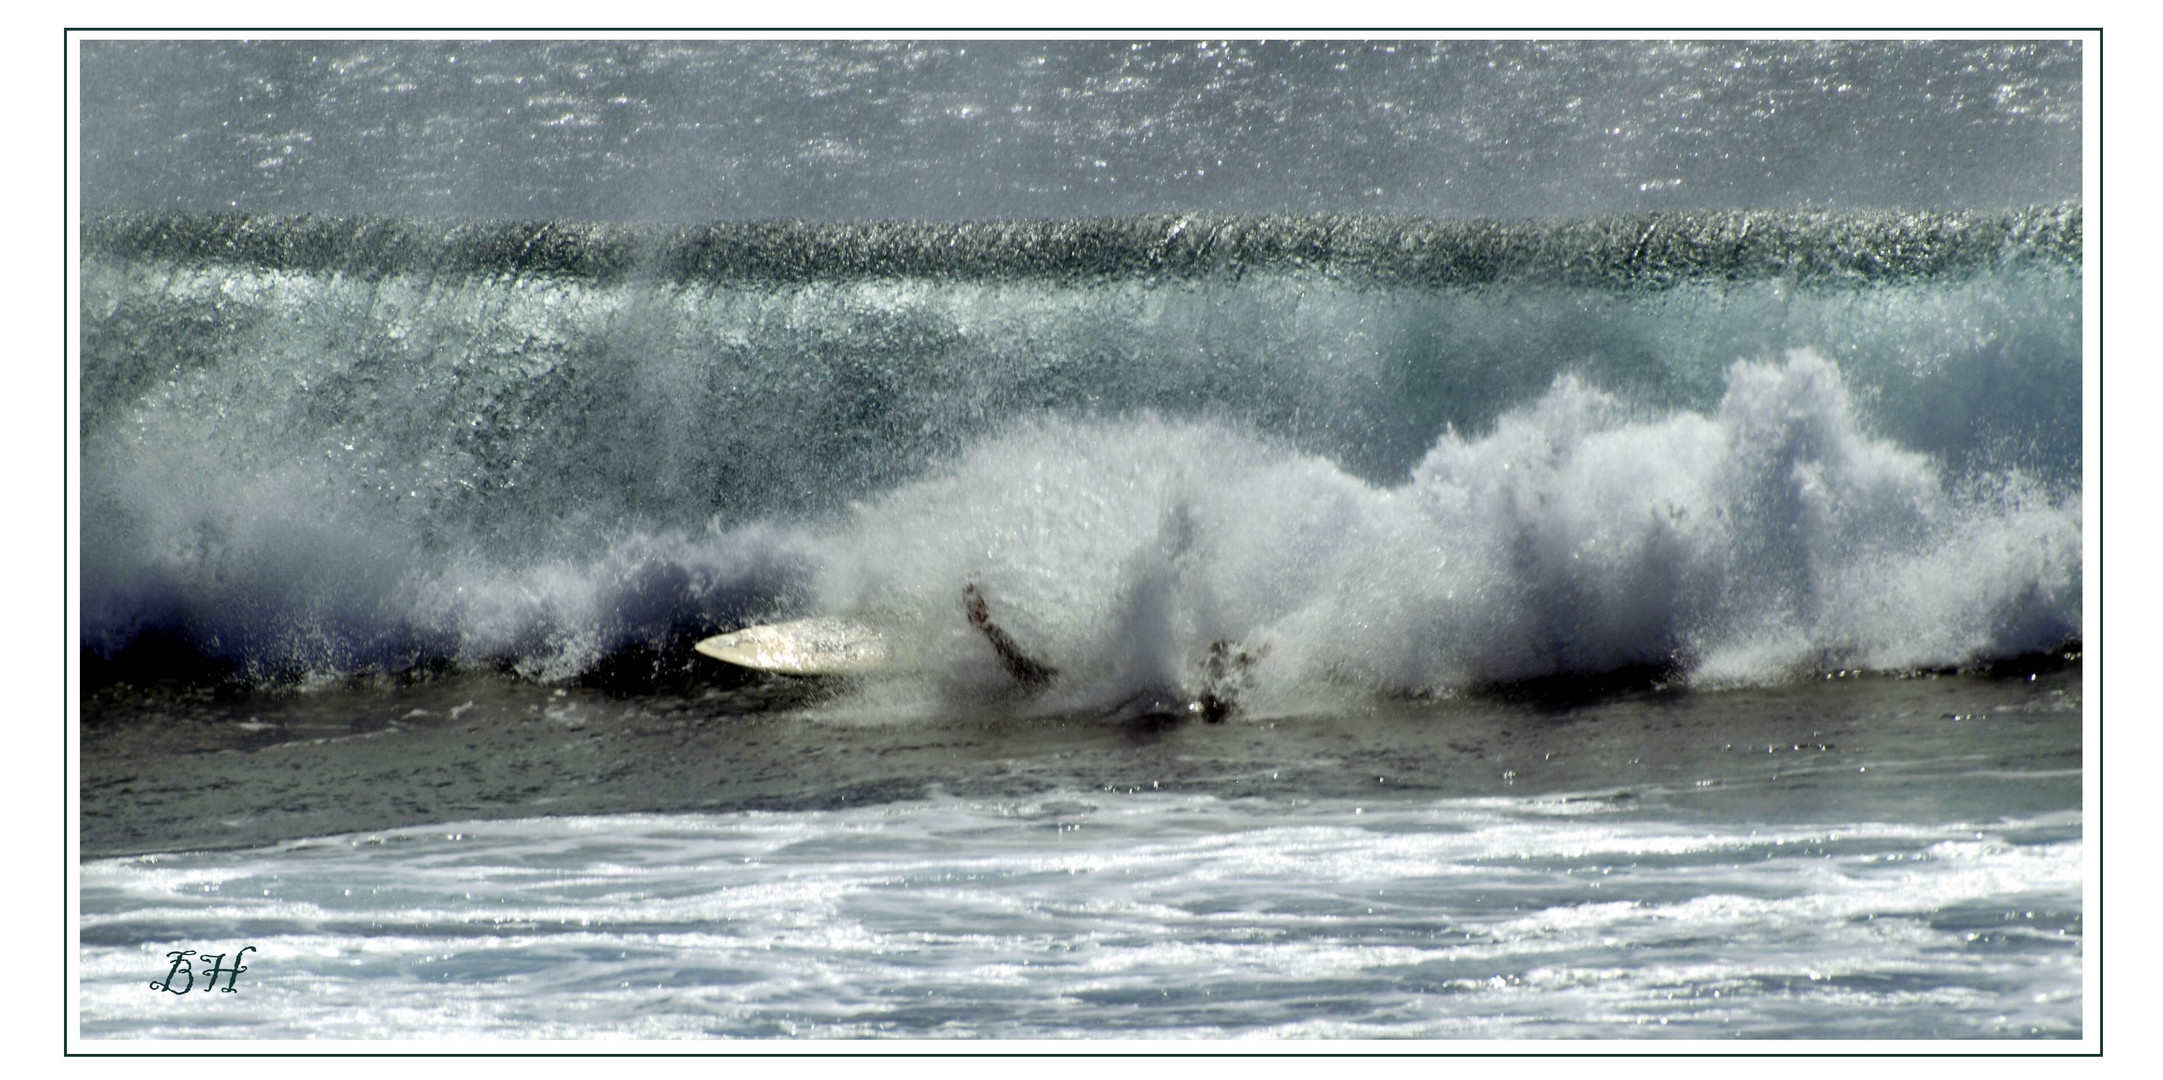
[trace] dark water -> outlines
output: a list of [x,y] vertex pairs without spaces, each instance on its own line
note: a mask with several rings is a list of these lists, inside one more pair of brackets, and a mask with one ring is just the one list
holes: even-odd
[[[1121,720],[1094,713],[1028,716],[992,701],[931,716],[912,716],[878,688],[771,677],[717,677],[653,689],[555,688],[497,674],[470,674],[413,684],[234,694],[118,686],[85,701],[83,844],[93,854],[249,846],[302,837],[452,820],[548,815],[704,810],[807,811],[928,798],[1025,799],[1060,791],[1174,792],[1227,798],[1427,800],[1479,796],[1629,795],[1647,788],[1690,792],[1691,812],[1766,822],[1849,815],[1861,820],[1936,821],[2078,809],[2082,690],[2079,665],[2024,674],[1822,678],[1782,686],[1698,692],[1630,680],[1533,684],[1432,702],[1372,702],[1353,709],[1241,715],[1229,723]],[[1863,769],[1891,770],[1906,778],[1883,792]],[[1961,783],[2007,771],[2019,783]],[[1938,777],[1920,794],[1909,780]]]

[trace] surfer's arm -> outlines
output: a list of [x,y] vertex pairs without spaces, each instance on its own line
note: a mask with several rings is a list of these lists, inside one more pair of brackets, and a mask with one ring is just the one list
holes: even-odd
[[985,636],[1010,674],[1019,681],[1034,685],[1046,684],[1058,674],[1056,670],[1027,656],[1006,632],[991,621],[987,603],[973,582],[966,585],[964,591],[965,604],[971,624]]

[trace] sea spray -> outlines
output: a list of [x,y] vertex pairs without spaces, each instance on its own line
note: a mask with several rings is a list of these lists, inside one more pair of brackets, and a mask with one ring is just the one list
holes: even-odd
[[[1385,695],[1653,665],[1696,680],[1751,682],[1818,670],[1950,666],[2051,648],[2081,633],[2079,502],[2013,475],[1952,485],[1932,460],[1862,432],[1839,369],[1802,351],[1776,363],[1737,363],[1715,410],[1652,415],[1571,375],[1481,437],[1446,432],[1400,483],[1371,484],[1322,459],[1234,427],[1146,414],[1116,421],[1048,418],[1017,422],[938,469],[822,525],[713,525],[702,534],[630,531],[595,558],[554,557],[507,565],[472,555],[404,565],[366,530],[279,516],[280,486],[241,488],[225,519],[240,536],[198,530],[192,549],[170,552],[163,604],[212,653],[227,649],[258,676],[413,664],[433,657],[468,664],[508,663],[537,678],[571,678],[628,647],[667,654],[698,633],[789,614],[838,613],[872,616],[920,643],[930,678],[962,696],[995,692],[1002,679],[996,657],[962,617],[962,586],[979,583],[1010,634],[1065,675],[1045,707],[1093,707],[1152,689],[1180,695],[1216,640],[1273,650],[1254,671],[1264,698],[1331,687]],[[93,610],[92,626],[117,634],[112,615]]]
[[[960,589],[976,574],[1009,631],[1071,675],[1046,706],[1180,687],[1211,642],[1276,643],[1257,680],[1392,693],[1646,665],[1703,680],[1756,680],[1826,667],[1951,665],[2046,647],[2078,630],[2080,274],[2061,248],[1997,239],[2021,257],[1917,266],[1877,284],[1791,277],[1762,259],[1743,278],[1503,279],[1475,287],[1388,284],[1282,260],[1236,272],[741,281],[633,273],[594,276],[507,264],[492,272],[381,256],[367,273],[177,250],[93,251],[84,262],[82,646],[121,673],[152,644],[260,682],[459,665],[507,666],[544,681],[584,677],[631,659],[650,674],[691,669],[696,637],[771,618],[861,610],[899,618],[925,640],[936,698],[997,694],[997,669],[960,614]],[[1790,241],[1836,246],[1862,222],[1832,215]],[[1668,221],[1662,236],[1725,228],[1709,219]],[[1629,239],[1617,220],[1579,227],[1587,236]],[[994,244],[971,258],[1020,258]],[[1802,348],[1823,362],[1776,361]]]
[[1950,666],[2055,647],[2080,634],[2080,512],[2076,501],[2050,498],[2016,476],[1956,494],[1931,460],[1860,432],[1839,370],[1815,354],[1797,353],[1778,363],[1738,363],[1716,411],[1641,418],[1614,397],[1566,376],[1531,408],[1506,414],[1486,437],[1444,436],[1402,484],[1372,485],[1316,459],[1225,428],[1148,418],[1116,424],[1039,421],[985,443],[946,472],[870,504],[822,547],[817,602],[827,609],[876,613],[939,645],[939,676],[969,688],[997,681],[996,657],[959,617],[961,582],[980,581],[1018,638],[1068,673],[1074,696],[1050,699],[1061,708],[1188,682],[1215,640],[1271,649],[1254,673],[1266,696],[1330,688],[1396,695],[1653,664],[1706,682],[1761,681],[1821,670]]

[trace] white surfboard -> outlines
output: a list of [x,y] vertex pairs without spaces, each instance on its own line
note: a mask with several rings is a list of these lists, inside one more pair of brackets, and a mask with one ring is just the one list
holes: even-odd
[[826,617],[751,627],[701,640],[693,647],[703,655],[751,669],[784,674],[808,676],[847,676],[875,674],[894,670],[900,661],[893,643],[875,627],[849,619]]

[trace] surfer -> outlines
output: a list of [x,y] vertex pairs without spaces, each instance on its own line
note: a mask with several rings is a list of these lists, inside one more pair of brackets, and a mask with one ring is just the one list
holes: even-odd
[[1047,685],[1057,674],[1057,670],[1027,656],[1004,630],[991,621],[987,603],[973,581],[965,584],[964,599],[970,623],[987,638],[1010,674],[1018,681],[1031,686]]
[[[801,677],[877,675],[905,669],[916,662],[915,650],[880,625],[854,618],[828,616],[746,627],[699,640],[693,647],[701,654],[744,668]],[[1149,715],[1161,716],[1173,713],[1199,715],[1212,724],[1222,722],[1236,710],[1239,693],[1252,685],[1251,666],[1269,651],[1266,647],[1250,651],[1227,638],[1213,641],[1200,665],[1199,691],[1190,685],[1168,693],[1160,686],[1148,688],[1128,704],[1142,703]],[[973,581],[964,584],[963,599],[968,622],[988,641],[1008,675],[1031,690],[1046,688],[1061,675],[1058,669],[1026,653],[1006,630],[994,622],[984,594]]]
[[1266,645],[1252,652],[1226,639],[1219,639],[1211,644],[1208,654],[1202,663],[1203,689],[1192,707],[1209,723],[1221,723],[1235,710],[1238,691],[1251,684],[1250,667],[1269,651]]
[[[1222,723],[1236,708],[1238,692],[1251,683],[1250,667],[1268,651],[1267,646],[1251,652],[1226,638],[1213,642],[1201,666],[1203,677],[1202,691],[1187,707],[1210,723]],[[963,594],[969,622],[987,639],[1011,676],[1025,685],[1043,687],[1058,676],[1058,670],[1025,654],[1009,634],[992,621],[987,601],[974,582],[966,583]]]

